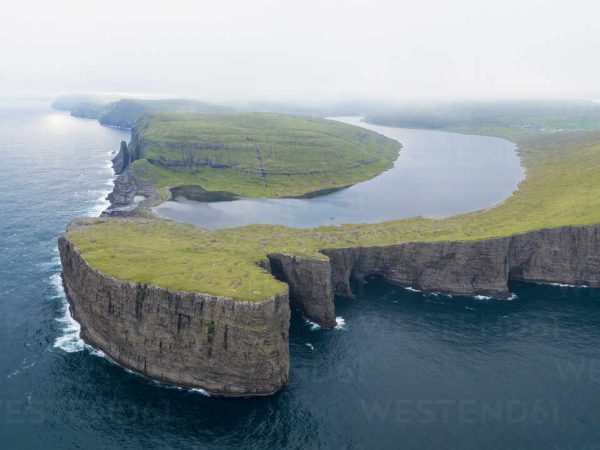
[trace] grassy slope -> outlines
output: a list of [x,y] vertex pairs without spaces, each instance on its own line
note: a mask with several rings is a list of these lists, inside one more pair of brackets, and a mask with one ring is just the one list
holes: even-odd
[[121,99],[106,106],[98,116],[98,119],[102,124],[127,128],[131,128],[142,115],[159,112],[185,112],[208,113],[224,113],[230,111],[230,108],[225,107],[193,100],[179,99]]
[[582,100],[532,100],[524,101],[506,100],[493,102],[447,103],[424,105],[406,105],[402,108],[397,108],[370,114],[368,118],[369,122],[385,125],[415,128],[449,129],[456,130],[480,130],[487,127],[499,127],[520,130],[551,131],[590,131],[597,130],[600,122],[600,103]]
[[136,126],[141,157],[133,165],[135,171],[145,180],[153,184],[164,193],[167,186],[195,184],[211,191],[226,191],[245,196],[268,197],[295,196],[322,189],[346,186],[371,178],[392,166],[400,148],[398,142],[360,128],[328,120],[267,113],[239,113],[235,114],[158,114],[142,118]]
[[143,283],[152,283],[175,289],[194,290],[246,300],[259,300],[286,290],[286,286],[275,280],[257,264],[270,252],[283,252],[314,258],[325,258],[318,249],[353,246],[382,245],[413,241],[470,240],[509,235],[541,228],[600,223],[600,132],[574,133],[542,133],[511,129],[487,129],[482,132],[508,138],[519,145],[528,176],[517,193],[498,207],[440,220],[418,218],[370,225],[351,225],[303,230],[274,226],[258,225],[226,230],[208,231],[176,223],[129,222],[110,220],[97,220],[98,224],[71,234],[73,240],[91,264],[116,277]]
[[70,111],[73,116],[87,118],[96,119],[105,125],[127,128],[131,128],[142,115],[151,113],[166,112],[226,113],[233,110],[224,106],[201,102],[196,100],[180,99],[148,99],[120,98],[110,95],[63,95],[56,98],[52,104],[52,108]]

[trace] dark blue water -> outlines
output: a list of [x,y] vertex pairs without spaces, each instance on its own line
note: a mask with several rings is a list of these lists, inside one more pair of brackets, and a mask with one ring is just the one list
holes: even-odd
[[503,201],[513,193],[525,175],[514,144],[504,139],[493,137],[372,125],[362,122],[359,117],[339,117],[333,119],[369,129],[402,143],[403,148],[393,168],[374,178],[328,195],[305,199],[268,199],[246,198],[233,201],[211,202],[191,201],[181,197],[165,202],[154,209],[155,213],[167,218],[210,228],[234,227],[256,223],[275,224],[308,228],[324,225],[339,225],[347,223],[373,223],[419,216],[439,218],[490,207]]
[[55,240],[71,218],[100,211],[100,199],[109,188],[108,154],[128,134],[58,113],[34,103],[17,108],[0,105],[0,153],[3,171],[0,180],[0,268],[0,448],[88,449],[313,448],[420,448],[493,449],[516,448],[565,449],[598,448],[600,440],[600,291],[519,283],[510,287],[519,297],[510,302],[427,296],[397,288],[376,280],[355,287],[358,294],[355,299],[336,299],[336,307],[345,324],[337,330],[314,329],[297,314],[291,320],[291,384],[277,395],[258,399],[214,399],[197,393],[165,388],[126,372],[83,346],[65,318],[65,302],[57,277],[59,270]]

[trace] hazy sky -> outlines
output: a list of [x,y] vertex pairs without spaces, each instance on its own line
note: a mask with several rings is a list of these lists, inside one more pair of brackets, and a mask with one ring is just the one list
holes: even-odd
[[309,100],[354,99],[395,100],[408,98],[505,97],[575,97],[600,98],[600,2],[596,0],[294,0],[164,0],[158,1],[96,0],[7,0],[0,3],[0,95],[101,91],[162,93],[216,100]]

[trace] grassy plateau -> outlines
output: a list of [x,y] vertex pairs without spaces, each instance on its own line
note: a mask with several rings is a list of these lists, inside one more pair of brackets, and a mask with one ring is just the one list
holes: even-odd
[[159,192],[165,194],[167,188],[182,185],[197,185],[209,191],[227,191],[241,196],[266,197],[299,196],[323,189],[339,188],[372,178],[393,165],[401,146],[398,142],[361,128],[324,119],[269,113],[197,114],[165,113],[146,116],[136,123],[130,150],[134,156],[133,168],[142,179],[156,186]]
[[249,301],[259,301],[287,290],[287,286],[276,280],[258,265],[269,253],[278,252],[318,259],[327,259],[321,249],[361,246],[376,246],[413,242],[472,240],[505,236],[538,229],[570,225],[584,225],[600,222],[600,131],[550,131],[532,130],[525,127],[492,127],[487,125],[478,129],[473,127],[468,131],[502,137],[517,143],[527,175],[515,194],[497,207],[439,220],[418,218],[365,225],[351,225],[323,227],[308,230],[265,225],[256,225],[224,230],[207,230],[177,223],[150,219],[133,220],[91,219],[86,225],[70,233],[69,237],[92,265],[117,278],[159,285],[175,290],[198,291]]

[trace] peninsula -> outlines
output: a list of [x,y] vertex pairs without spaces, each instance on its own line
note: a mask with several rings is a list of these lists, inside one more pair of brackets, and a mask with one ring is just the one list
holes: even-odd
[[[303,230],[276,226],[252,226],[220,230],[208,230],[152,218],[141,202],[127,213],[132,217],[77,220],[59,240],[64,283],[75,318],[81,323],[83,339],[107,352],[116,361],[148,377],[183,386],[198,387],[219,395],[265,395],[275,391],[287,383],[289,362],[287,339],[290,306],[299,309],[306,317],[326,327],[335,326],[334,294],[352,296],[351,281],[375,275],[401,286],[451,294],[509,297],[508,280],[519,280],[600,286],[600,134],[594,130],[561,130],[502,125],[473,127],[468,130],[506,138],[518,144],[528,177],[513,196],[495,208],[438,220],[419,218],[368,225],[350,225]],[[348,169],[349,179],[337,174],[325,177],[311,173],[308,167],[292,172],[298,163],[282,164],[282,160],[261,167],[254,148],[264,148],[265,142],[280,141],[257,130],[246,143],[235,138],[236,157],[221,157],[216,166],[218,150],[229,137],[229,124],[249,120],[248,129],[258,130],[256,120],[280,120],[298,126],[298,120],[280,116],[199,116],[159,115],[141,119],[132,134],[131,164],[120,177],[133,170],[146,191],[155,189],[161,199],[166,188],[188,183],[244,195],[296,195],[328,185],[341,186],[384,170],[396,148],[381,141],[370,150],[380,157],[368,159],[351,150],[346,160],[327,157],[328,143],[317,152],[324,161],[317,166]],[[196,132],[204,137],[215,126],[212,121],[228,122],[206,141],[190,140],[201,164],[191,170],[183,162],[175,140]],[[281,132],[308,151],[321,141],[308,133],[293,133],[291,124]],[[342,127],[339,136],[362,143],[376,139]],[[212,176],[214,170],[228,171],[232,178]],[[303,119],[315,126],[326,126],[319,119]],[[291,159],[295,152],[273,152]],[[247,175],[252,182],[240,182],[240,174]],[[274,186],[264,184],[263,172]],[[298,176],[301,188],[292,178]]]

